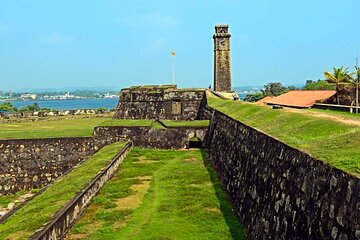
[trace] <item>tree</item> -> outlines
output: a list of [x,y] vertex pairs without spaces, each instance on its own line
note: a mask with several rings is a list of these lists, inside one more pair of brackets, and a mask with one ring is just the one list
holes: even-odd
[[[356,91],[355,96],[355,103],[358,108],[359,105],[359,89],[360,73],[360,67],[356,66],[355,67],[355,72],[349,75],[352,83],[355,87]],[[358,109],[357,107],[356,109],[356,113],[358,113]]]
[[339,68],[333,67],[333,73],[329,72],[330,71],[325,71],[324,74],[325,77],[327,82],[335,86],[336,88],[337,93],[336,96],[337,100],[337,104],[340,104],[339,93],[340,91],[345,89],[344,87],[352,82],[351,81],[351,80],[353,73],[349,73],[348,68],[344,68],[343,66]]
[[0,110],[11,111],[17,111],[17,109],[13,106],[11,102],[7,102],[0,104]]
[[304,90],[335,90],[335,86],[331,84],[330,84],[325,80],[319,80],[315,81],[311,80],[307,80],[305,85]]
[[38,103],[34,102],[36,103],[33,103],[33,105],[29,105],[25,106],[19,110],[21,111],[19,112],[27,112],[40,111],[40,107],[39,107]]
[[278,96],[282,94],[287,92],[289,89],[285,87],[279,82],[271,82],[265,85],[264,86],[264,90],[262,90],[264,96]]
[[246,95],[243,100],[249,102],[255,102],[260,100],[261,99],[265,97],[263,93],[259,92],[258,93],[254,93]]

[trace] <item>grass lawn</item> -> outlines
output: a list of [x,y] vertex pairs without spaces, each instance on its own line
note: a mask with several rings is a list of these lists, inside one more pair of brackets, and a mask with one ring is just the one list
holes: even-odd
[[10,139],[33,138],[46,138],[69,137],[87,137],[92,135],[93,128],[99,125],[110,118],[106,117],[100,117],[98,118],[86,118],[64,119],[53,119],[30,122],[10,123],[5,123],[1,124],[0,139]]
[[246,239],[246,229],[239,223],[225,194],[221,188],[215,172],[204,159],[205,152],[198,150],[177,151],[173,150],[155,150],[134,148],[120,169],[113,179],[107,182],[81,219],[73,228],[68,239],[177,239]]
[[150,126],[152,122],[152,120],[144,119],[134,119],[136,120],[128,119],[109,119],[98,125],[101,126],[129,126],[127,127],[134,126]]
[[166,120],[162,120],[162,121],[166,126],[171,127],[208,127],[210,123],[210,121],[208,120],[202,120],[184,121]]
[[118,142],[107,146],[102,149],[89,158],[88,160],[61,179],[57,181],[43,193],[36,197],[12,216],[5,223],[0,225],[0,239],[28,239],[35,231],[39,229],[45,224],[50,221],[54,214],[59,210],[70,200],[75,196],[78,191],[88,184],[91,179],[105,166],[109,163],[113,156],[114,156],[124,147],[125,143]]
[[287,112],[280,109],[275,110],[268,107],[264,107],[239,101],[225,100],[208,93],[208,105],[242,122],[276,138],[294,147],[302,150],[317,158],[329,163],[338,168],[359,176],[360,170],[360,148],[358,145],[360,142],[360,126],[347,125],[330,119],[320,118],[304,114]]

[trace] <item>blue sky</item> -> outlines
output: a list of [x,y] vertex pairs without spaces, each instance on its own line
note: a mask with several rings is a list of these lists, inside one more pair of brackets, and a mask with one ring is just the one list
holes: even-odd
[[97,1],[93,0],[0,0],[0,90],[29,88],[91,87],[104,86],[119,89],[130,85],[171,83],[171,50],[176,51],[175,65],[176,83],[181,87],[206,87],[213,82],[213,39],[214,25],[220,23],[229,23],[231,35],[233,86],[263,85],[268,82],[279,81],[285,84],[302,84],[308,79],[322,78],[323,71],[331,70],[332,66],[354,66],[356,51],[360,51],[360,33],[359,29],[360,17],[360,1],[356,0],[337,1],[333,0],[304,0],[300,1],[278,0],[237,1],[233,0],[190,1],[108,0]]

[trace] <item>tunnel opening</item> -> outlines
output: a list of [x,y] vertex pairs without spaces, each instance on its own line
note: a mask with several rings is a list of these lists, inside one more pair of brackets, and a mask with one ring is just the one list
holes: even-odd
[[200,138],[196,137],[193,137],[189,139],[189,148],[202,148],[202,142]]

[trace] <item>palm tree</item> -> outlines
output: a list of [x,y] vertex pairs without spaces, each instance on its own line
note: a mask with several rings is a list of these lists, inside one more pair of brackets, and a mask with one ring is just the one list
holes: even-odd
[[[355,72],[350,74],[350,78],[353,84],[354,85],[355,85],[356,90],[355,99],[356,109],[356,113],[358,113],[359,99],[359,89],[360,73],[360,67],[356,66],[355,67]],[[355,77],[353,76],[354,74],[355,76]]]
[[340,104],[339,95],[340,90],[342,90],[344,86],[351,83],[352,74],[354,73],[348,73],[348,68],[341,67],[339,68],[333,67],[333,73],[327,71],[323,73],[325,77],[327,82],[336,86],[337,96],[337,104]]

